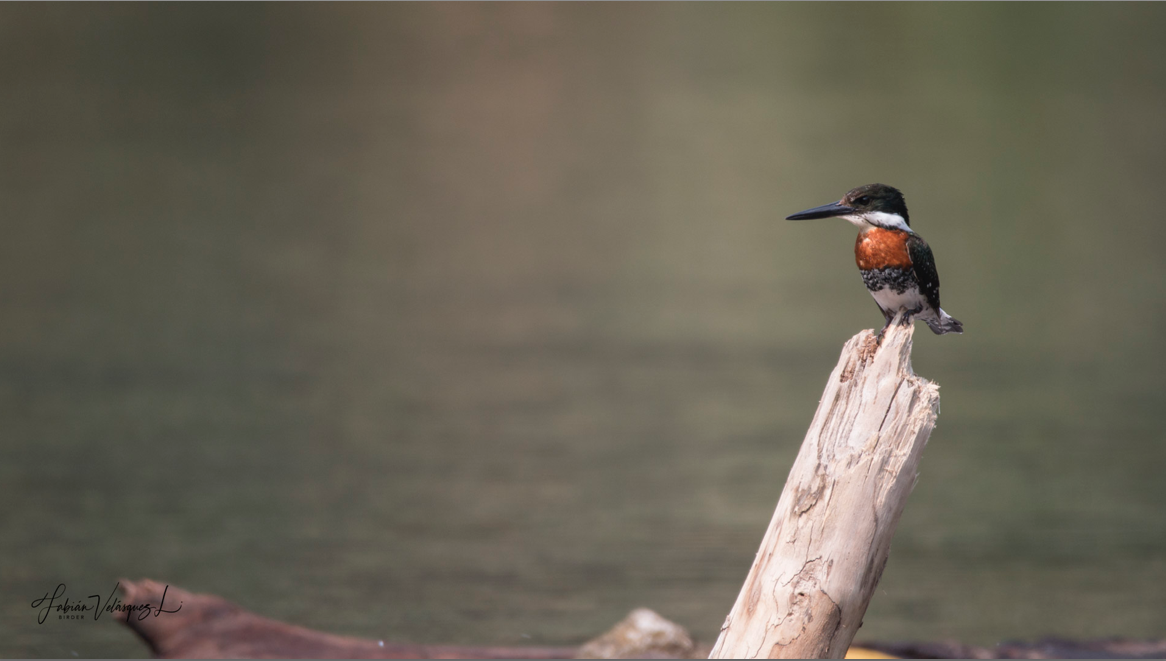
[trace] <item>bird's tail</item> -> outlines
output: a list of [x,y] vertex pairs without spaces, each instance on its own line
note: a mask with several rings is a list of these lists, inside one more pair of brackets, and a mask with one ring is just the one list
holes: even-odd
[[963,333],[963,324],[949,315],[943,310],[939,308],[937,317],[925,320],[929,327],[935,334],[940,335],[951,332],[958,333]]

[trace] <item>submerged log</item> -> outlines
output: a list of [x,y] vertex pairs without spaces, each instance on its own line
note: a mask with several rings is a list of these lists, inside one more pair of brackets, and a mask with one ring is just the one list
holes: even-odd
[[871,330],[861,332],[846,343],[791,470],[753,566],[712,650],[711,658],[843,658],[854,637],[885,566],[893,533],[916,479],[920,456],[938,416],[939,398],[937,385],[912,374],[910,360],[914,324],[903,323],[900,311],[880,342]]
[[135,582],[123,580],[121,584],[125,604],[140,609],[121,611],[118,615],[150,648],[155,656],[161,658],[330,658],[397,659],[412,658],[435,659],[510,658],[573,658],[577,649],[571,647],[499,647],[405,644],[332,635],[284,623],[254,614],[220,597],[194,593],[150,580]]

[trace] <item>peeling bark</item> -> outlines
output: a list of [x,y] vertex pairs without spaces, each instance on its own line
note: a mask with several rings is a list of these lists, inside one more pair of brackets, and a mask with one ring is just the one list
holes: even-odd
[[901,324],[897,316],[879,345],[872,331],[863,331],[848,341],[829,380],[748,577],[712,651],[711,658],[842,658],[852,641],[887,561],[891,539],[916,478],[919,459],[938,415],[939,398],[937,385],[914,375],[909,364],[914,324]]

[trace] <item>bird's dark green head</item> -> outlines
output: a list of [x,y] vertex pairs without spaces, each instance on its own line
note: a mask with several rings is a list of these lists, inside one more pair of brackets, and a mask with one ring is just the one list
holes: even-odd
[[898,189],[887,185],[875,183],[855,188],[848,192],[841,200],[841,204],[852,208],[861,213],[880,212],[888,214],[895,214],[903,218],[904,222],[909,226],[909,218],[904,196]]
[[891,186],[876,183],[858,187],[849,191],[838,202],[814,208],[789,216],[787,220],[803,220],[832,217],[841,217],[860,227],[872,226],[910,230],[909,218],[904,196],[899,190]]

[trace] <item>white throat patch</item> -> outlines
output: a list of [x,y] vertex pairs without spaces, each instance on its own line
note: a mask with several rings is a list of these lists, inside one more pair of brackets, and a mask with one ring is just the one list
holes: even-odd
[[853,224],[861,230],[865,230],[874,227],[879,227],[887,229],[897,229],[912,233],[914,232],[907,224],[903,217],[897,214],[881,212],[866,212],[866,213],[847,215],[842,217]]

